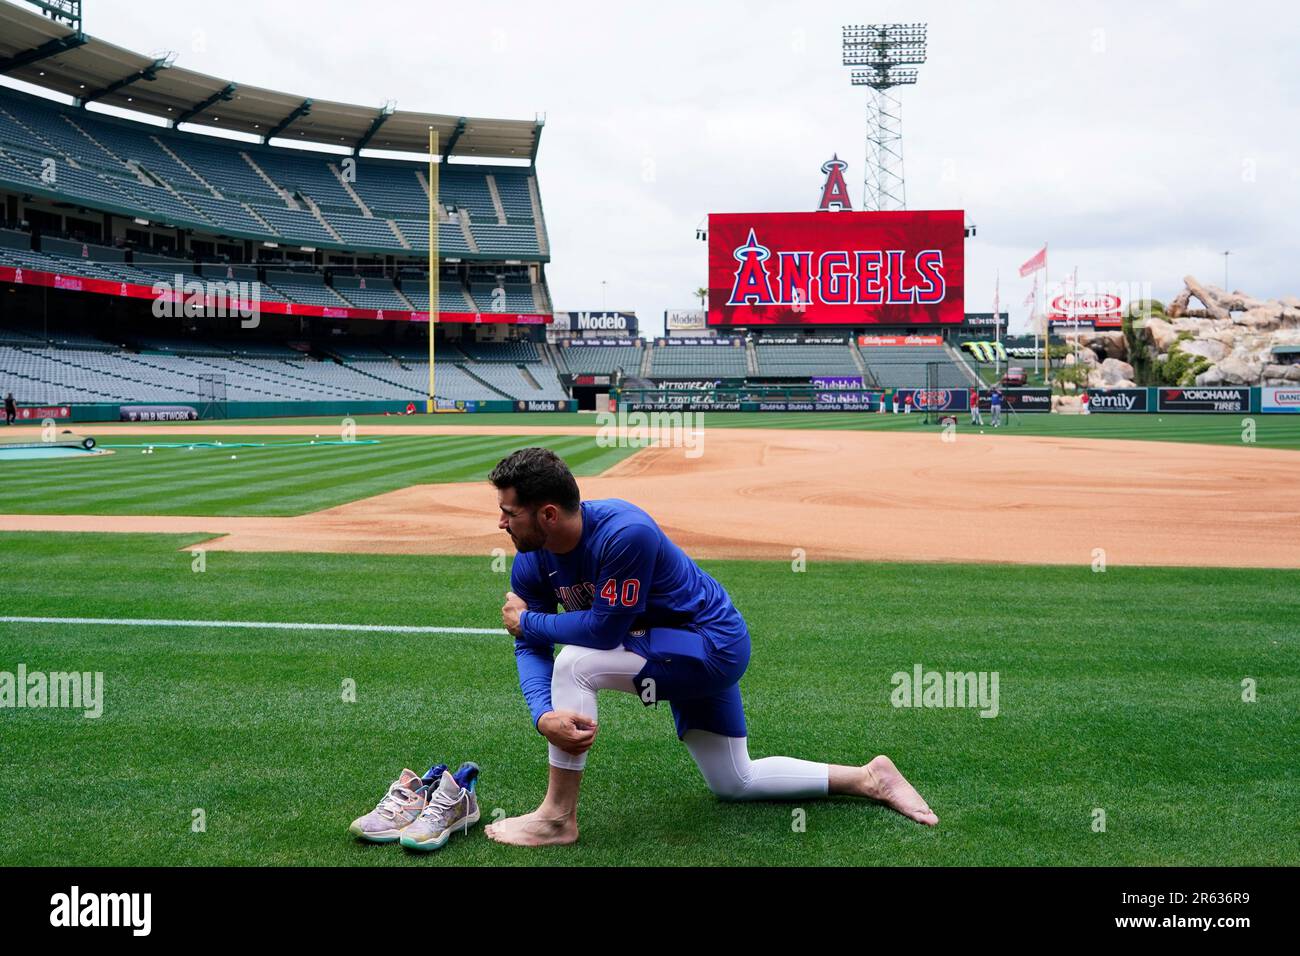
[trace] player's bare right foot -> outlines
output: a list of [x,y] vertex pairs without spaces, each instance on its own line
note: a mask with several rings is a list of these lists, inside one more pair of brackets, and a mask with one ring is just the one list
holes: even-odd
[[544,807],[540,807],[531,813],[504,819],[489,825],[485,828],[485,834],[494,841],[508,845],[527,846],[564,845],[574,843],[578,838],[577,814],[557,814]]
[[932,826],[937,825],[938,818],[918,792],[903,776],[888,757],[882,755],[875,758],[863,768],[863,795],[883,803],[903,815],[921,824]]

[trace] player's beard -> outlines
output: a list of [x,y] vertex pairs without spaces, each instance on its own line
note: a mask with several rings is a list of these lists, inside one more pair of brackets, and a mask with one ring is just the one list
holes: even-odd
[[538,527],[534,526],[527,536],[517,536],[512,532],[508,532],[518,553],[525,553],[540,550],[545,546],[546,534]]

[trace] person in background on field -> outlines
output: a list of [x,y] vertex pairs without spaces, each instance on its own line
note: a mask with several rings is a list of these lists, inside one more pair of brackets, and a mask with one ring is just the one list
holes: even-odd
[[885,390],[880,393],[877,411],[880,415],[885,413],[889,397],[889,391]]
[[892,410],[893,414],[898,414],[900,403],[897,388],[892,393]]
[[970,388],[970,424],[975,425],[983,425],[980,405],[980,396],[978,388]]
[[904,414],[910,414],[914,400],[914,394],[911,391],[904,396]]
[[996,385],[992,388],[990,395],[991,423],[994,428],[999,427],[1001,422],[1001,412],[1003,400],[1003,396],[1000,387]]
[[13,425],[17,412],[16,403],[12,392],[8,392],[5,397],[4,406],[6,421],[6,425]]
[[1090,413],[1089,404],[1089,395],[1085,389],[1080,396],[1080,413],[1086,415]]

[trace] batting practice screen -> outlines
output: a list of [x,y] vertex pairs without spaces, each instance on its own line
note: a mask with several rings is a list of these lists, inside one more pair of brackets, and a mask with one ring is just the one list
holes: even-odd
[[710,326],[861,324],[913,325],[960,324],[964,318],[964,213],[959,210],[926,211],[712,214],[709,218],[709,304],[707,321]]

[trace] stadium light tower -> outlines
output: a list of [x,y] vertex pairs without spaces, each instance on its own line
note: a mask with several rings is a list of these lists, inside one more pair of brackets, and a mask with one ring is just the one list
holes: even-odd
[[915,66],[926,62],[926,23],[843,26],[842,31],[843,66],[859,67],[851,72],[851,85],[869,87],[863,209],[873,211],[906,208],[902,147],[901,102],[890,90],[898,86],[915,84],[917,77]]
[[28,0],[32,5],[38,7],[50,19],[63,24],[79,34],[81,33],[82,18],[81,13],[81,0]]

